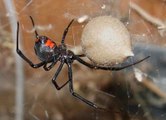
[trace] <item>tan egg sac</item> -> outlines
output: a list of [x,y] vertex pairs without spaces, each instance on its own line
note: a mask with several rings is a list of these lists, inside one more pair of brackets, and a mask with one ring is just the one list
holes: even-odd
[[111,16],[102,16],[94,18],[84,27],[84,28],[81,39],[81,43],[84,54],[93,62],[98,65],[107,66],[108,66],[120,63],[124,61],[127,57],[132,56],[134,55],[132,51],[131,44],[130,36],[128,31],[127,29],[121,21],[116,18],[115,18]]

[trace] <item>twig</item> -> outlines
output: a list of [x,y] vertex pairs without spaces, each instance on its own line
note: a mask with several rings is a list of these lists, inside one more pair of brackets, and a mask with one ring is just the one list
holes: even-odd
[[154,84],[149,76],[141,71],[141,70],[135,68],[134,70],[135,76],[135,78],[147,88],[157,95],[165,100],[166,100],[166,95],[159,87]]
[[[17,56],[16,52],[15,52],[14,53],[16,64],[15,73],[16,71],[16,91],[15,100],[16,98],[15,105],[16,103],[15,110],[15,119],[18,120],[23,120],[24,116],[24,103],[23,105],[24,99],[24,80],[23,65],[21,59]],[[17,19],[14,5],[13,0],[3,0],[6,8],[7,13],[8,11],[9,16],[9,20],[11,28],[12,34],[12,39],[15,44],[16,40],[16,27]],[[13,47],[14,50],[12,51],[16,51],[15,50],[15,47],[14,49]]]
[[161,20],[157,18],[152,16],[144,10],[139,6],[136,4],[132,2],[130,2],[130,7],[143,17],[144,19],[156,26],[157,26],[157,30],[158,29],[161,36],[164,36],[164,32],[166,32],[166,22],[162,21]]

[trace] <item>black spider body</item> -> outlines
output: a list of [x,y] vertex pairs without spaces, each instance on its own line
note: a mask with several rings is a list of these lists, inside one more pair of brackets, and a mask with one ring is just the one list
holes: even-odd
[[45,36],[40,36],[37,40],[36,38],[34,49],[37,56],[38,56],[41,61],[51,61],[57,57],[57,52],[58,48],[57,50],[57,45],[51,40]]
[[[75,55],[72,51],[68,50],[65,44],[65,38],[67,34],[69,28],[73,22],[75,20],[72,20],[64,31],[61,42],[61,44],[57,46],[55,42],[52,41],[52,40],[45,36],[42,36],[38,35],[37,31],[35,30],[36,39],[34,48],[36,54],[41,61],[40,63],[34,64],[30,59],[25,56],[19,48],[19,42],[18,44],[19,38],[19,24],[17,21],[17,34],[16,51],[20,57],[28,63],[31,67],[36,68],[43,67],[45,71],[48,71],[53,68],[56,63],[59,62],[60,62],[60,64],[52,79],[52,82],[57,90],[59,90],[69,83],[69,89],[72,95],[80,100],[84,102],[92,107],[96,108],[100,108],[92,102],[84,98],[78,94],[74,91],[73,83],[73,79],[72,74],[73,74],[72,69],[72,64],[74,61],[75,60],[84,65],[92,69],[98,69],[114,71],[122,70],[123,69],[139,63],[143,61],[148,58],[149,58],[149,56],[145,58],[130,64],[123,66],[117,67],[119,66],[113,66],[107,67],[97,66],[86,62],[80,57],[85,57],[85,55]],[[68,68],[68,80],[61,86],[58,85],[56,81],[58,76],[61,71],[64,64],[66,64]],[[35,26],[32,17],[30,16],[31,22],[32,20],[33,27]]]

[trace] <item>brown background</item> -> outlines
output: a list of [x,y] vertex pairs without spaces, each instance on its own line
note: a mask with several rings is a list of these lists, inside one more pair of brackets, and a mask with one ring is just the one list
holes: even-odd
[[[95,110],[73,98],[68,91],[68,87],[67,87],[60,91],[56,91],[51,83],[51,79],[55,72],[57,66],[52,70],[46,73],[42,68],[36,69],[31,68],[27,63],[23,62],[24,66],[25,82],[25,94],[24,111],[25,109],[24,117],[28,120],[34,120],[35,116],[40,119],[44,119],[61,120],[61,118],[65,120],[76,119],[82,120],[89,119],[97,119],[96,116],[100,119],[107,120],[113,119],[114,120],[126,120],[130,119],[141,120],[149,120],[152,116],[144,115],[145,110],[137,108],[136,112],[134,112],[127,107],[132,106],[137,106],[139,103],[133,98],[130,99],[127,95],[126,88],[133,95],[134,92],[129,90],[134,88],[126,87],[126,80],[134,79],[132,73],[128,74],[128,72],[124,70],[117,73],[116,72],[100,71],[91,70],[79,64],[75,63],[73,67],[73,71],[76,91],[86,98],[99,104],[108,107],[109,111],[104,112]],[[32,25],[29,16],[32,16],[37,26],[45,27],[52,26],[51,30],[45,29],[44,30],[38,29],[39,34],[48,36],[58,44],[61,40],[62,34],[64,29],[73,18],[76,19],[83,15],[87,15],[91,18],[101,15],[113,15],[120,19],[128,20],[130,14],[133,25],[132,23],[129,27],[131,34],[141,35],[144,34],[149,38],[142,41],[137,41],[147,45],[152,44],[161,47],[166,47],[166,37],[161,37],[158,32],[155,26],[147,22],[134,11],[129,14],[129,9],[128,5],[130,0],[121,0],[112,2],[111,0],[47,0],[40,1],[42,0],[15,0],[14,3],[18,19],[21,25],[22,47],[25,54],[36,63],[39,61],[35,55],[33,48],[35,38],[34,33],[28,31],[32,30]],[[11,38],[10,26],[3,1],[0,1],[0,24],[2,29],[1,32],[1,41],[0,48],[1,52],[0,59],[0,101],[0,115],[3,120],[13,120],[15,113],[15,64],[13,52],[14,45]],[[162,20],[166,20],[166,2],[163,0],[132,0],[139,5],[150,14]],[[67,46],[72,47],[78,44],[79,46],[82,27],[86,22],[81,24],[75,21],[70,30],[66,40]],[[61,74],[58,79],[60,83],[67,80],[67,70],[65,66]],[[146,63],[138,66],[144,70],[147,70]],[[102,5],[106,5],[106,9],[101,9]],[[133,38],[133,44],[135,41]],[[48,117],[46,114],[47,111]]]

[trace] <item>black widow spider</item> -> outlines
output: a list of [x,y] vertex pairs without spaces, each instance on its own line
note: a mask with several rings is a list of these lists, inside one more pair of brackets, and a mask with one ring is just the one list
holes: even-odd
[[[139,63],[143,61],[148,58],[150,57],[148,56],[143,59],[127,65],[119,67],[105,67],[93,65],[86,62],[82,59],[79,57],[84,57],[84,55],[75,55],[72,51],[68,50],[67,51],[67,47],[65,44],[65,38],[68,32],[69,27],[70,27],[74,20],[74,18],[68,25],[66,29],[65,29],[62,37],[61,44],[57,46],[55,42],[52,41],[52,40],[45,36],[42,36],[38,34],[36,28],[35,31],[36,40],[35,42],[34,49],[36,54],[41,61],[40,63],[36,64],[35,64],[28,58],[23,54],[19,48],[18,42],[19,40],[19,22],[17,22],[17,34],[16,51],[20,57],[26,61],[31,67],[36,68],[43,67],[45,71],[48,71],[53,68],[53,67],[59,60],[60,64],[55,74],[52,79],[52,83],[53,83],[57,90],[59,90],[64,87],[68,82],[69,84],[69,89],[71,94],[75,97],[89,105],[94,108],[101,108],[97,106],[97,105],[90,101],[84,98],[75,92],[73,87],[72,70],[72,64],[74,60],[75,60],[88,67],[92,69],[98,69],[114,71],[122,70],[123,69]],[[61,71],[64,64],[67,64],[68,70],[68,81],[66,82],[61,86],[58,85],[56,81],[56,79]],[[30,17],[33,27],[35,27],[35,25],[32,17],[30,15]]]

